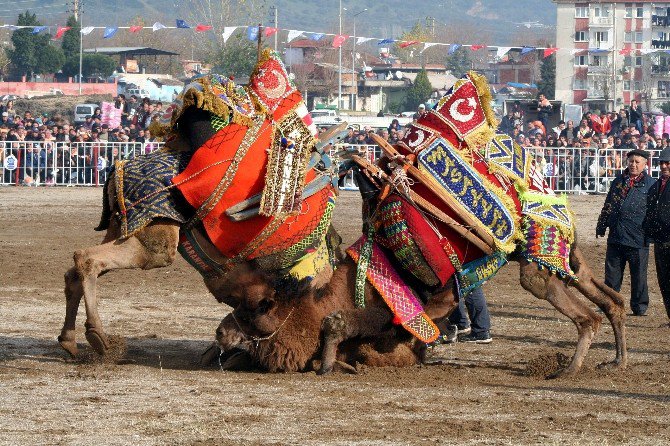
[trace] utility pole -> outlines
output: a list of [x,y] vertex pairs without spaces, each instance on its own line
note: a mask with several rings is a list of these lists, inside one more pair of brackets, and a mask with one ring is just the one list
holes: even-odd
[[429,17],[431,16],[427,17],[426,18],[426,26],[430,31],[431,36],[434,37],[435,35],[435,25],[436,19],[433,17]]
[[[342,109],[342,44],[340,43],[338,50],[338,109]],[[342,0],[339,0],[339,36],[343,35],[342,34]]]
[[278,18],[278,8],[275,6],[271,6],[271,10],[272,10],[274,15],[273,26],[278,29],[275,33],[274,38],[274,51],[277,52],[278,48],[278,37],[279,33]]
[[74,0],[74,14],[75,20],[79,19],[79,27],[80,25],[79,34],[80,41],[79,62],[79,76],[78,80],[79,88],[79,95],[83,94],[82,93],[82,72],[83,50],[83,33],[81,32],[83,28],[83,14],[80,9],[82,5],[79,2],[83,0]]

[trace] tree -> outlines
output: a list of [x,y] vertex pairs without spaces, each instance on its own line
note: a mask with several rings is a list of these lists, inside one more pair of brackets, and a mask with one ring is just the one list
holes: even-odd
[[[116,67],[117,63],[113,58],[103,54],[85,54],[82,58],[82,77],[93,76],[98,76],[106,78],[112,74]],[[74,76],[79,74],[79,55],[68,58],[62,69],[64,74],[68,76]]]
[[67,60],[73,57],[79,57],[81,36],[80,29],[80,23],[76,20],[74,16],[70,16],[67,21],[66,26],[72,28],[64,33],[61,47]]
[[461,47],[452,54],[448,55],[446,59],[446,66],[453,76],[459,78],[466,74],[470,70],[472,69],[472,63],[470,59],[469,53],[469,49],[465,49]]
[[214,71],[226,76],[244,77],[248,77],[256,64],[257,58],[257,51],[255,43],[248,40],[245,34],[237,34],[229,39],[227,43],[216,52],[210,61],[214,67]]
[[433,90],[433,88],[428,78],[426,70],[422,69],[417,75],[412,86],[407,90],[406,109],[411,110],[417,109],[418,105],[425,102],[430,96]]
[[663,113],[668,114],[670,114],[670,102],[664,102],[659,105],[659,107]]
[[538,83],[538,92],[545,95],[549,99],[554,99],[555,95],[556,58],[554,54],[553,54],[543,60],[540,69],[540,80]]
[[[414,25],[413,29],[401,35],[400,40],[405,41],[416,41],[423,42],[432,40],[429,31],[419,22]],[[394,53],[403,61],[411,61],[415,55],[423,54],[420,52],[422,45],[413,45],[402,49],[399,44],[395,44]]]
[[[14,69],[14,74],[18,76],[23,76],[32,77],[33,74],[41,74],[54,73],[60,70],[65,60],[62,49],[50,45],[51,34],[33,34],[31,28],[22,28],[13,32],[11,40],[13,45],[13,49],[7,51]],[[17,23],[18,26],[41,26],[35,15],[27,11],[23,14],[20,14]]]

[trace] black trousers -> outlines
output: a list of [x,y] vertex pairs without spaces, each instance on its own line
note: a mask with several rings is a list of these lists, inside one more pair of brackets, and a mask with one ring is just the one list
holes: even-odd
[[657,277],[667,315],[670,319],[670,242],[663,244],[655,244],[654,249]]
[[607,247],[605,263],[605,284],[619,292],[621,288],[626,263],[628,263],[631,277],[631,292],[630,307],[632,312],[637,315],[641,315],[646,313],[649,302],[647,279],[647,270],[648,264],[649,248],[635,248],[613,243],[608,243]]

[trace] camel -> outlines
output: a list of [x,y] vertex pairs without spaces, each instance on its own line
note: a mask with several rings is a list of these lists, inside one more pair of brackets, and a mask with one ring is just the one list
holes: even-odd
[[[65,273],[66,314],[58,342],[70,355],[77,356],[78,350],[75,335],[76,319],[80,303],[83,297],[86,311],[85,335],[88,342],[98,354],[103,355],[111,348],[98,311],[98,299],[96,291],[97,278],[108,272],[121,269],[149,269],[165,267],[173,263],[176,256],[182,223],[168,218],[154,218],[143,228],[129,237],[123,237],[120,223],[116,216],[120,213],[114,171],[107,178],[103,192],[103,210],[98,230],[107,230],[100,245],[78,250],[74,253],[74,265]],[[222,255],[208,238],[204,228],[200,224],[194,228],[193,235],[198,241],[205,254],[219,265],[228,265],[228,270],[204,278],[205,284],[217,301],[236,307],[238,302],[232,293],[236,285],[245,285],[237,279],[247,271],[259,268],[256,259],[229,264],[229,258]],[[207,139],[210,117],[208,113],[196,108],[190,108],[180,120],[177,136],[166,144],[166,149],[181,152],[193,151],[204,144]],[[320,136],[321,145],[334,142],[344,134],[345,123]],[[320,286],[329,281],[331,272],[327,266],[311,282],[312,286]],[[192,215],[196,210],[190,209]],[[336,239],[338,234],[332,234]]]
[[[271,281],[264,279],[252,294],[245,292],[238,297],[239,305],[230,315],[223,319],[217,330],[217,340],[222,351],[241,349],[248,354],[252,363],[270,371],[294,371],[316,369],[320,357],[319,375],[336,370],[353,371],[353,364],[409,366],[423,361],[424,345],[408,338],[408,334],[393,325],[393,314],[382,300],[378,292],[367,282],[365,286],[365,308],[354,308],[354,296],[356,264],[348,257],[336,269],[329,284],[324,288],[314,287],[300,291],[280,292],[268,285]],[[571,289],[575,289],[597,305],[608,318],[613,328],[616,344],[616,354],[613,361],[600,364],[600,367],[625,368],[627,360],[624,301],[622,296],[595,278],[576,241],[571,246],[570,265],[578,278],[576,281],[561,277],[519,256],[511,255],[509,259],[520,263],[520,285],[536,297],[547,301],[575,323],[579,339],[570,364],[548,378],[573,376],[580,370],[595,334],[600,328],[602,317],[579,299]],[[430,318],[437,321],[449,315],[457,307],[452,278],[444,288],[430,298],[424,308]],[[373,213],[379,190],[362,175],[356,174],[365,209]],[[385,347],[369,348],[369,344],[384,339]],[[387,353],[370,355],[370,351]],[[415,293],[427,292],[414,288]]]

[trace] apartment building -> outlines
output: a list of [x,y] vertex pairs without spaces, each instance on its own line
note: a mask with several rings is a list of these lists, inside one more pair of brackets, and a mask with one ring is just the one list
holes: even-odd
[[632,99],[637,99],[646,110],[658,110],[661,103],[670,102],[670,0],[643,1],[633,2],[617,0],[581,2],[566,0],[553,0],[557,5],[556,46],[562,49],[556,53],[556,99],[568,104],[580,104],[592,109],[608,110],[617,109],[629,104]]

